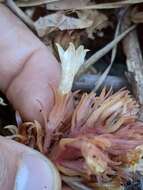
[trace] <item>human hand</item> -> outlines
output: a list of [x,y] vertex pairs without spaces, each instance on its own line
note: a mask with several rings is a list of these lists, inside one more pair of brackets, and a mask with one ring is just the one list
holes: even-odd
[[[50,51],[19,19],[10,12],[8,8],[1,4],[0,7],[0,89],[7,97],[14,108],[14,109],[18,111],[24,120],[30,121],[35,119],[42,123],[43,123],[43,119],[40,113],[40,102],[43,110],[48,115],[53,103],[53,94],[50,85],[52,85],[55,89],[58,85],[60,76],[60,66]],[[50,165],[47,159],[35,151],[13,141],[0,137],[0,177],[0,189],[7,190],[15,189],[18,190],[42,190],[46,189],[51,190],[57,190],[61,188],[57,181],[55,184],[55,178],[59,179],[55,173],[54,167]],[[54,174],[50,172],[54,170]]]
[[0,34],[0,90],[5,93],[7,97],[13,106],[20,114],[24,119],[29,121],[34,119],[38,120],[42,123],[42,117],[40,114],[40,103],[41,103],[44,111],[47,115],[52,106],[53,98],[52,88],[50,87],[51,83],[53,87],[57,87],[59,82],[60,74],[60,67],[57,61],[50,51],[30,30],[14,15],[4,5],[0,5],[0,27],[1,25]]

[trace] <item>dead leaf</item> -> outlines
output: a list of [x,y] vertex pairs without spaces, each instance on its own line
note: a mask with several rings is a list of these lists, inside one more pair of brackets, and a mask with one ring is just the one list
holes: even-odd
[[131,21],[137,24],[139,23],[143,23],[143,12],[139,12],[136,7],[132,10],[131,15]]
[[132,17],[132,21],[135,23],[143,23],[143,12],[139,12],[137,13]]
[[86,19],[82,19],[66,16],[62,13],[60,12],[58,12],[44,17],[40,17],[34,24],[34,25],[39,36],[41,37],[50,32],[52,28],[54,30],[58,28],[58,29],[63,30],[83,29],[91,26],[93,22],[90,20]]
[[86,27],[86,31],[87,33],[89,38],[94,39],[93,33],[94,33],[98,30],[102,30],[102,29],[107,27],[109,25],[108,18],[105,14],[102,13],[97,10],[80,10],[82,11],[77,11],[77,13],[79,17],[79,18],[92,20],[93,22],[92,26],[91,26],[87,28]]

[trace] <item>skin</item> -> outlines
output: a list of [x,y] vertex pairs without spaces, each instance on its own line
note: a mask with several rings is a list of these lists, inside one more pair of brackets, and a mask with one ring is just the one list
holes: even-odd
[[10,10],[3,5],[0,5],[0,25],[3,26],[0,30],[0,90],[5,93],[8,99],[16,110],[20,113],[24,120],[31,120],[35,119],[40,121],[42,124],[42,118],[40,112],[41,107],[40,104],[42,104],[42,108],[47,115],[52,107],[53,99],[53,92],[50,86],[57,87],[60,79],[60,67],[57,61],[48,48],[27,28],[15,15],[10,12]]
[[23,145],[7,139],[3,137],[0,136],[0,155],[1,153],[0,160],[0,189],[5,190],[61,190],[61,183],[60,179],[59,174],[53,164],[46,158],[38,152]]
[[[42,104],[42,109],[47,116],[53,105],[53,92],[51,86],[55,88],[59,85],[60,75],[60,68],[59,64],[48,48],[6,7],[0,3],[0,90],[5,94],[12,105],[13,105],[14,109],[18,111],[24,120],[28,121],[36,119],[43,124],[43,119],[40,113],[41,106]],[[50,183],[54,177],[54,176],[48,172],[42,164],[45,157],[40,156],[40,154],[35,154],[38,156],[31,156],[22,160],[22,155],[26,155],[30,152],[34,152],[34,150],[30,149],[11,140],[7,140],[0,136],[0,167],[3,166],[3,169],[0,168],[0,189],[7,190],[14,190],[15,179],[20,180],[24,178],[16,178],[21,167],[21,163],[25,165],[29,173],[28,181],[26,183],[26,189],[42,190],[41,185],[48,182],[50,186]],[[55,188],[49,186],[48,190],[55,190]],[[35,180],[40,178],[42,176],[43,181]],[[49,164],[47,161],[47,168]],[[1,173],[5,171],[5,174]],[[23,190],[18,188],[17,190]],[[21,175],[24,176],[23,172]],[[57,190],[59,189],[60,190],[60,186]]]

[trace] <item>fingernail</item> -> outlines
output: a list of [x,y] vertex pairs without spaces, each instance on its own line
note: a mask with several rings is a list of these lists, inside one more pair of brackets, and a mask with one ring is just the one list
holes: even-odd
[[59,175],[54,165],[45,157],[38,153],[39,154],[27,154],[23,155],[17,173],[15,183],[15,190],[60,190],[61,188],[61,184]]

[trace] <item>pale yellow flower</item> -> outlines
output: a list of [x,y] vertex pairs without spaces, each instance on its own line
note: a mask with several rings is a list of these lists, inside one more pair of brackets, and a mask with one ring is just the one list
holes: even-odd
[[70,43],[68,49],[66,51],[58,44],[56,44],[58,49],[59,55],[61,61],[62,71],[62,75],[61,82],[59,88],[59,89],[62,94],[66,94],[71,91],[74,78],[82,64],[83,64],[85,59],[86,53],[89,50],[85,49],[84,50],[84,46],[79,46],[76,50],[73,43]]

